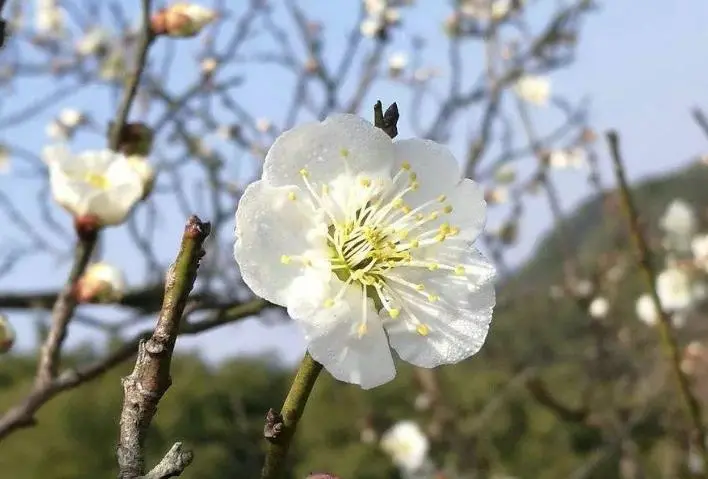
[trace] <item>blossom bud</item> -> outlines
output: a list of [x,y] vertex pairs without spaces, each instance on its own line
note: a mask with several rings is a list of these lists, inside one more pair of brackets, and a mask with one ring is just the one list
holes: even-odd
[[14,343],[15,339],[15,334],[14,330],[8,320],[6,316],[0,314],[0,354],[7,353],[12,347]]
[[[151,151],[153,140],[153,132],[148,126],[142,123],[128,123],[123,126],[119,136],[118,151],[127,156],[131,156],[135,155],[142,156],[147,156]],[[109,130],[113,130],[114,126],[112,122],[109,125]]]
[[88,266],[85,272],[78,281],[76,285],[75,292],[76,298],[79,303],[108,303],[120,301],[126,288],[122,274],[118,269],[111,265],[106,263],[95,263]]
[[191,37],[197,35],[204,27],[215,19],[217,15],[213,10],[198,5],[187,3],[177,3],[166,8],[160,10],[151,18],[151,28],[156,35],[166,35],[176,37]]

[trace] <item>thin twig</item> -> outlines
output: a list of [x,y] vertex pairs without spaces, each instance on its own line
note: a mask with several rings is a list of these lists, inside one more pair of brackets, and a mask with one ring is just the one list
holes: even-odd
[[702,421],[701,405],[693,394],[687,377],[680,367],[681,358],[677,342],[673,335],[670,316],[663,310],[655,285],[657,275],[651,260],[651,253],[640,226],[638,211],[634,202],[626,177],[619,145],[619,135],[614,131],[609,131],[606,136],[610,149],[614,170],[633,240],[639,256],[638,262],[656,309],[659,313],[659,328],[662,344],[676,378],[679,392],[684,402],[697,437],[697,445],[703,458],[704,464],[708,465],[708,451],[706,447],[705,427]]
[[[164,301],[154,332],[148,340],[140,342],[135,366],[130,376],[123,379],[124,399],[121,415],[119,443],[117,453],[120,479],[132,479],[140,477],[145,473],[145,463],[143,449],[146,433],[157,409],[157,405],[171,384],[170,368],[173,351],[187,299],[195,281],[200,260],[204,255],[203,244],[210,232],[210,224],[201,222],[196,216],[192,216],[187,222],[177,258],[167,274]],[[182,461],[184,454],[172,454],[172,448],[164,460],[174,467],[177,462],[170,462],[169,458],[179,459],[178,463],[184,468],[192,459]]]
[[264,431],[264,435],[269,442],[266,454],[265,462],[260,479],[274,479],[282,477],[286,463],[287,453],[299,420],[302,415],[316,380],[322,369],[322,365],[315,361],[307,352],[299,367],[283,406],[280,414],[270,410],[266,418],[266,425]]

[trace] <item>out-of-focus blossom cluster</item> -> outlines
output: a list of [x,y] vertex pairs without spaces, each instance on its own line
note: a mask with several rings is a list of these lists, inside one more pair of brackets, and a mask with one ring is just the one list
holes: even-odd
[[388,28],[399,24],[401,17],[400,8],[413,3],[409,0],[363,0],[366,16],[360,25],[360,30],[362,35],[372,38],[385,36]]
[[[661,243],[665,251],[665,266],[657,275],[655,287],[661,308],[670,318],[675,327],[681,327],[685,325],[692,311],[705,300],[708,295],[706,283],[706,257],[708,246],[707,235],[700,232],[700,222],[693,207],[683,199],[676,199],[670,203],[659,221],[659,225],[663,235]],[[636,312],[639,319],[649,325],[654,325],[659,320],[659,312],[654,301],[649,293],[645,293],[636,300]]]

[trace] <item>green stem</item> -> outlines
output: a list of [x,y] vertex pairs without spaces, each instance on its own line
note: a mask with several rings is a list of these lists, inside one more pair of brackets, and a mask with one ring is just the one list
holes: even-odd
[[[619,146],[619,138],[616,132],[610,131],[607,136],[615,171],[624,207],[628,220],[634,244],[639,254],[639,265],[656,309],[659,313],[659,330],[663,347],[677,381],[677,387],[686,407],[697,438],[697,446],[701,453],[704,464],[704,470],[708,464],[708,450],[706,446],[706,433],[702,418],[701,405],[692,392],[688,378],[680,367],[681,357],[677,342],[672,333],[672,327],[670,317],[663,309],[655,287],[656,281],[656,275],[651,258],[651,253],[646,240],[639,225],[638,212],[629,188],[624,169]],[[707,477],[708,470],[702,477]]]
[[283,427],[275,436],[269,439],[264,466],[262,470],[261,479],[275,479],[282,476],[285,466],[287,453],[298,423],[304,411],[308,399],[312,391],[316,381],[322,369],[322,365],[316,362],[307,352],[299,367],[281,411],[282,423],[276,426]]

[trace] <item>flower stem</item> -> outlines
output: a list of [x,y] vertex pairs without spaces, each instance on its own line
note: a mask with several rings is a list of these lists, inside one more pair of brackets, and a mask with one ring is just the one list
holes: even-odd
[[702,418],[701,405],[693,394],[687,377],[680,367],[681,360],[678,345],[672,333],[672,327],[670,317],[663,309],[655,287],[656,281],[656,274],[651,259],[651,253],[646,240],[642,233],[639,223],[637,209],[632,197],[626,178],[620,151],[618,134],[614,131],[607,132],[607,138],[610,148],[614,169],[631,232],[632,237],[639,255],[639,264],[656,309],[659,313],[659,328],[662,344],[677,381],[677,387],[686,407],[696,435],[696,445],[700,451],[704,464],[704,471],[708,465],[708,450],[706,446],[706,433]]
[[293,437],[298,423],[304,411],[308,399],[313,389],[316,380],[322,369],[322,365],[315,361],[307,352],[299,367],[283,406],[280,415],[275,414],[275,420],[271,420],[271,414],[269,413],[265,431],[265,436],[269,442],[264,465],[261,475],[261,479],[275,479],[282,476],[285,466],[288,449]]

